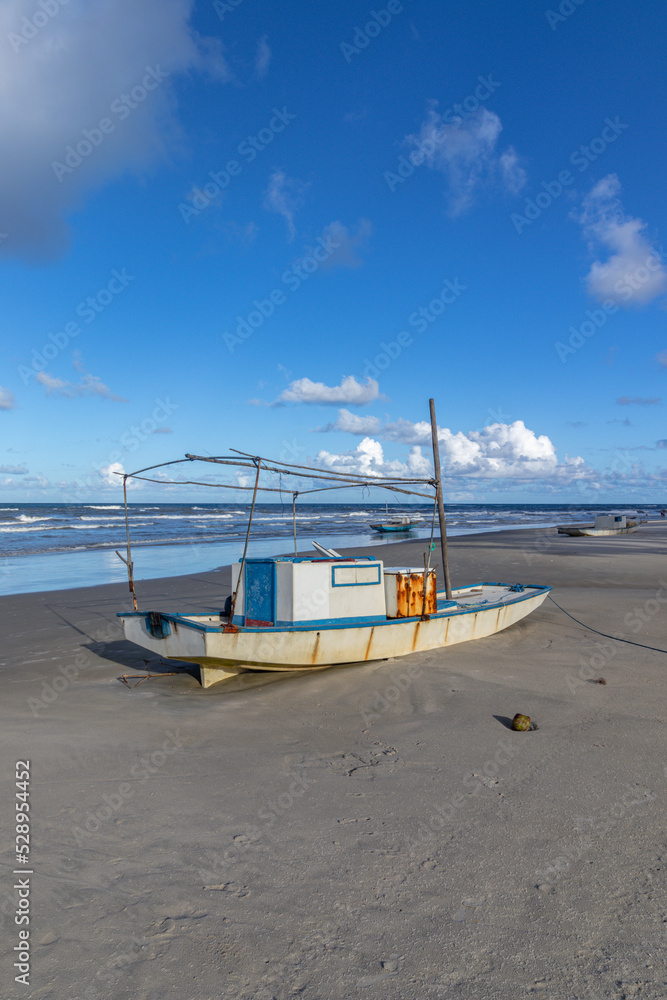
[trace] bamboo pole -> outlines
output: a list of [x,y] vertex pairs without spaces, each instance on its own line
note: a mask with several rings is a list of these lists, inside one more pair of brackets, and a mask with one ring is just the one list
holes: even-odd
[[429,399],[435,477],[441,540],[441,550],[445,583],[446,599],[451,601],[452,595],[449,567],[445,515],[442,491],[442,485],[437,427],[434,399]]
[[127,474],[123,479],[124,503],[126,535],[127,559],[122,561],[125,561],[127,566],[129,589],[132,594],[134,610],[138,611],[138,606],[134,582],[129,529],[128,507],[127,498]]
[[297,545],[296,517],[295,507],[296,499],[299,493],[295,492],[293,494],[293,523],[294,545],[294,553],[296,558],[298,556]]
[[249,540],[259,484],[260,473],[262,464],[261,459],[257,459],[256,466],[256,476],[252,501],[243,553],[236,588],[232,597],[229,619],[229,624],[232,625],[234,617],[237,598],[244,574]]

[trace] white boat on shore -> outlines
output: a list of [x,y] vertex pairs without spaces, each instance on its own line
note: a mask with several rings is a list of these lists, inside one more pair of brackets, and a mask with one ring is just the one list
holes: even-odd
[[[446,529],[433,399],[430,403],[435,477],[431,479],[407,479],[376,477],[291,465],[241,453],[218,457],[188,455],[182,459],[123,475],[127,540],[126,566],[135,611],[118,613],[128,640],[164,658],[198,665],[203,688],[247,670],[293,671],[392,658],[489,636],[508,627],[538,608],[552,588],[540,585],[485,583],[452,590],[449,574]],[[158,610],[139,611],[135,590],[127,508],[127,478],[165,483],[164,472],[156,480],[144,473],[194,460],[254,470],[255,487],[179,479],[181,483],[254,491],[242,559],[232,566],[232,594],[220,612],[174,613]],[[431,538],[422,568],[385,567],[382,560],[371,557],[347,558],[314,542],[319,555],[310,558],[297,555],[295,502],[299,494],[351,487],[378,488],[434,500]],[[260,486],[261,471],[320,481],[314,489],[293,489],[294,555],[263,559],[246,556],[258,490],[285,493],[285,486]],[[440,525],[440,543],[445,590],[437,592],[435,568],[430,567],[437,513]],[[432,497],[422,491],[428,486],[435,490]]]
[[558,533],[573,536],[599,537],[628,534],[636,532],[642,522],[628,517],[622,514],[607,514],[596,516],[594,524],[575,524],[558,526]]
[[[247,670],[311,670],[333,665],[386,659],[490,636],[521,620],[542,604],[551,588],[547,586],[495,583],[485,583],[453,590],[451,600],[435,589],[435,572],[431,570],[424,602],[422,569],[384,569],[382,561],[365,558],[308,559],[287,557],[246,562],[248,592],[242,585],[236,602],[244,611],[231,622],[224,613],[173,614],[162,612],[120,612],[127,639],[164,658],[198,664],[203,688]],[[237,581],[240,564],[233,567]]]

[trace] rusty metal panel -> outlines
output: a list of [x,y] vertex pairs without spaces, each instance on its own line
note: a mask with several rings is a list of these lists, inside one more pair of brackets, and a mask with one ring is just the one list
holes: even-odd
[[426,598],[424,602],[424,571],[406,569],[385,571],[385,592],[387,604],[387,618],[395,618],[418,617],[423,614],[434,614],[437,609],[436,584],[435,570],[430,570],[427,575],[426,584]]

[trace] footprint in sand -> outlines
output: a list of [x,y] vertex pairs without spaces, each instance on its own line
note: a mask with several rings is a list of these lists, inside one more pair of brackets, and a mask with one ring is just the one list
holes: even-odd
[[456,921],[466,921],[479,922],[481,915],[481,909],[486,902],[486,897],[480,896],[461,900],[461,905],[458,911],[454,914],[453,919]]
[[203,885],[203,889],[210,891],[222,891],[233,894],[235,898],[243,898],[248,895],[250,895],[250,891],[247,886],[238,884],[233,882],[226,882],[228,883]]
[[402,955],[393,955],[379,962],[383,971],[375,975],[364,977],[357,981],[357,988],[366,988],[377,984],[387,979],[398,975],[404,958]]

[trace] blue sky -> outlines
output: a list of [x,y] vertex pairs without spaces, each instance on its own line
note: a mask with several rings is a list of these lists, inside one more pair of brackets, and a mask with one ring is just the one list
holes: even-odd
[[664,184],[665,7],[651,0],[634,9],[619,0],[453,4],[422,0],[264,5],[255,0],[120,0],[4,1],[0,4],[2,176],[0,195],[0,283],[3,305],[0,399],[0,501],[50,501],[118,497],[117,470],[128,471],[193,452],[219,455],[231,447],[306,464],[378,474],[430,474],[428,397],[436,399],[446,496],[453,501],[667,501],[665,402],[667,398],[667,223]]

